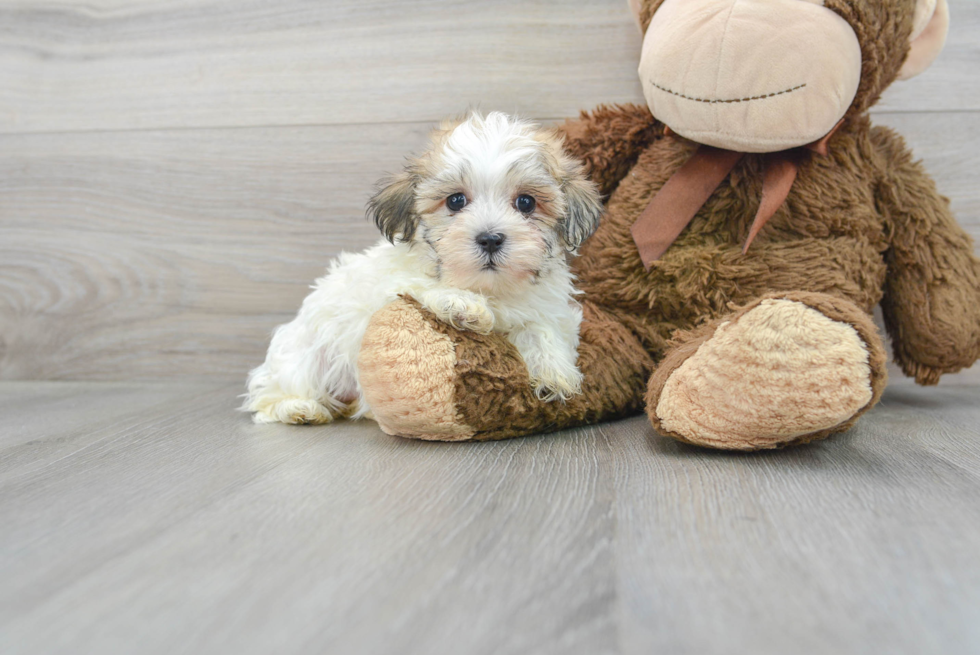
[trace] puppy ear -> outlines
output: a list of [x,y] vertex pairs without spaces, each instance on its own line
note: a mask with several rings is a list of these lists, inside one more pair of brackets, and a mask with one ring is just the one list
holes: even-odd
[[595,184],[585,178],[580,166],[576,161],[574,168],[562,183],[567,205],[566,215],[558,226],[558,233],[569,250],[577,250],[582,243],[597,230],[603,208],[598,190]]
[[584,165],[576,159],[568,155],[564,148],[564,136],[558,129],[552,128],[539,131],[535,137],[543,145],[545,166],[558,184],[564,197],[565,210],[564,215],[555,228],[568,251],[575,251],[597,229],[603,209],[598,187],[587,178]]
[[419,176],[409,167],[402,173],[388,180],[382,182],[382,187],[367,203],[367,213],[388,241],[395,243],[396,241],[407,242],[412,239],[421,219],[415,208],[416,192]]

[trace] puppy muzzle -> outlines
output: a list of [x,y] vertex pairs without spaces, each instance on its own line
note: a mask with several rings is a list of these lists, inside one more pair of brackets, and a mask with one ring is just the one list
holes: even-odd
[[495,232],[482,232],[475,237],[475,242],[484,254],[485,254],[492,260],[494,254],[500,251],[503,247],[506,237],[503,233]]

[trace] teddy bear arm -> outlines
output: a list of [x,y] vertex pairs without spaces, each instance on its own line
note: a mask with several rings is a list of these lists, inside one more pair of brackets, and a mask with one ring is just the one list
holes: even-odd
[[602,195],[607,196],[613,192],[619,183],[628,173],[642,151],[655,140],[664,136],[664,125],[655,119],[646,106],[629,104],[613,106],[600,106],[590,112],[582,112],[578,119],[570,119],[556,128],[564,136],[566,150],[573,156],[583,161],[589,170],[590,177],[598,186]]
[[980,356],[980,260],[975,256],[972,240],[956,221],[949,208],[949,201],[939,194],[933,181],[918,162],[914,162],[901,138],[889,130],[878,128],[873,135],[882,158],[881,181],[877,190],[878,206],[885,216],[890,248],[886,254],[888,269],[882,306],[886,328],[892,338],[895,359],[905,373],[921,384],[936,384],[942,374],[955,372],[972,365]]

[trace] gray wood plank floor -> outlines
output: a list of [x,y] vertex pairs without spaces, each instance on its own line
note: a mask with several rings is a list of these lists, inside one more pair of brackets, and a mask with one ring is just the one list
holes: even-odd
[[[421,145],[432,122],[470,106],[515,111],[542,121],[559,120],[600,103],[643,102],[635,72],[640,39],[622,0],[416,0],[241,0],[14,0],[0,4],[0,381],[0,414],[0,653],[390,653],[394,654],[621,653],[978,653],[980,637],[980,368],[945,378],[940,389],[919,389],[895,375],[883,402],[850,433],[805,448],[748,456],[702,451],[657,438],[643,418],[494,444],[429,444],[386,437],[371,422],[308,428],[256,426],[234,409],[246,370],[261,360],[271,328],[294,313],[312,280],[340,250],[364,248],[378,237],[362,213],[373,183]],[[976,85],[980,0],[952,0],[949,45],[931,70],[886,92],[873,119],[902,131],[974,238],[980,237],[980,85]]]
[[214,383],[162,384],[6,382],[0,393],[0,653],[28,653],[494,653],[977,653],[980,643],[980,388],[890,389],[881,405],[849,433],[807,447],[746,456],[704,451],[656,437],[643,417],[540,437],[484,444],[433,444],[386,437],[370,422],[313,427],[257,426],[235,411],[237,387]]
[[640,36],[623,0],[496,0],[487,3],[462,0],[238,0],[160,0],[148,3],[131,0],[35,0],[0,4],[0,100],[0,132],[63,131],[436,121],[473,103],[488,109],[561,117],[601,102],[623,102],[640,95],[636,73]]
[[[162,132],[0,135],[0,261],[0,379],[143,380],[200,377],[243,379],[245,372],[262,361],[272,328],[294,316],[312,281],[323,273],[329,260],[343,250],[358,250],[378,240],[378,231],[364,218],[364,205],[382,171],[397,171],[405,155],[424,144],[429,123]],[[962,223],[980,244],[980,187],[976,183],[980,156],[973,144],[980,143],[980,113],[915,113],[883,113],[875,119],[902,132],[929,166]],[[968,373],[944,378],[944,384],[980,384],[980,367]]]

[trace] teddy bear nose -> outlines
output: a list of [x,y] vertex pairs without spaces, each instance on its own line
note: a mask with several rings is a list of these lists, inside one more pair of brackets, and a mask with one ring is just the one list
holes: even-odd
[[476,236],[475,241],[487,255],[491,255],[497,251],[500,250],[505,240],[505,234],[484,232]]

